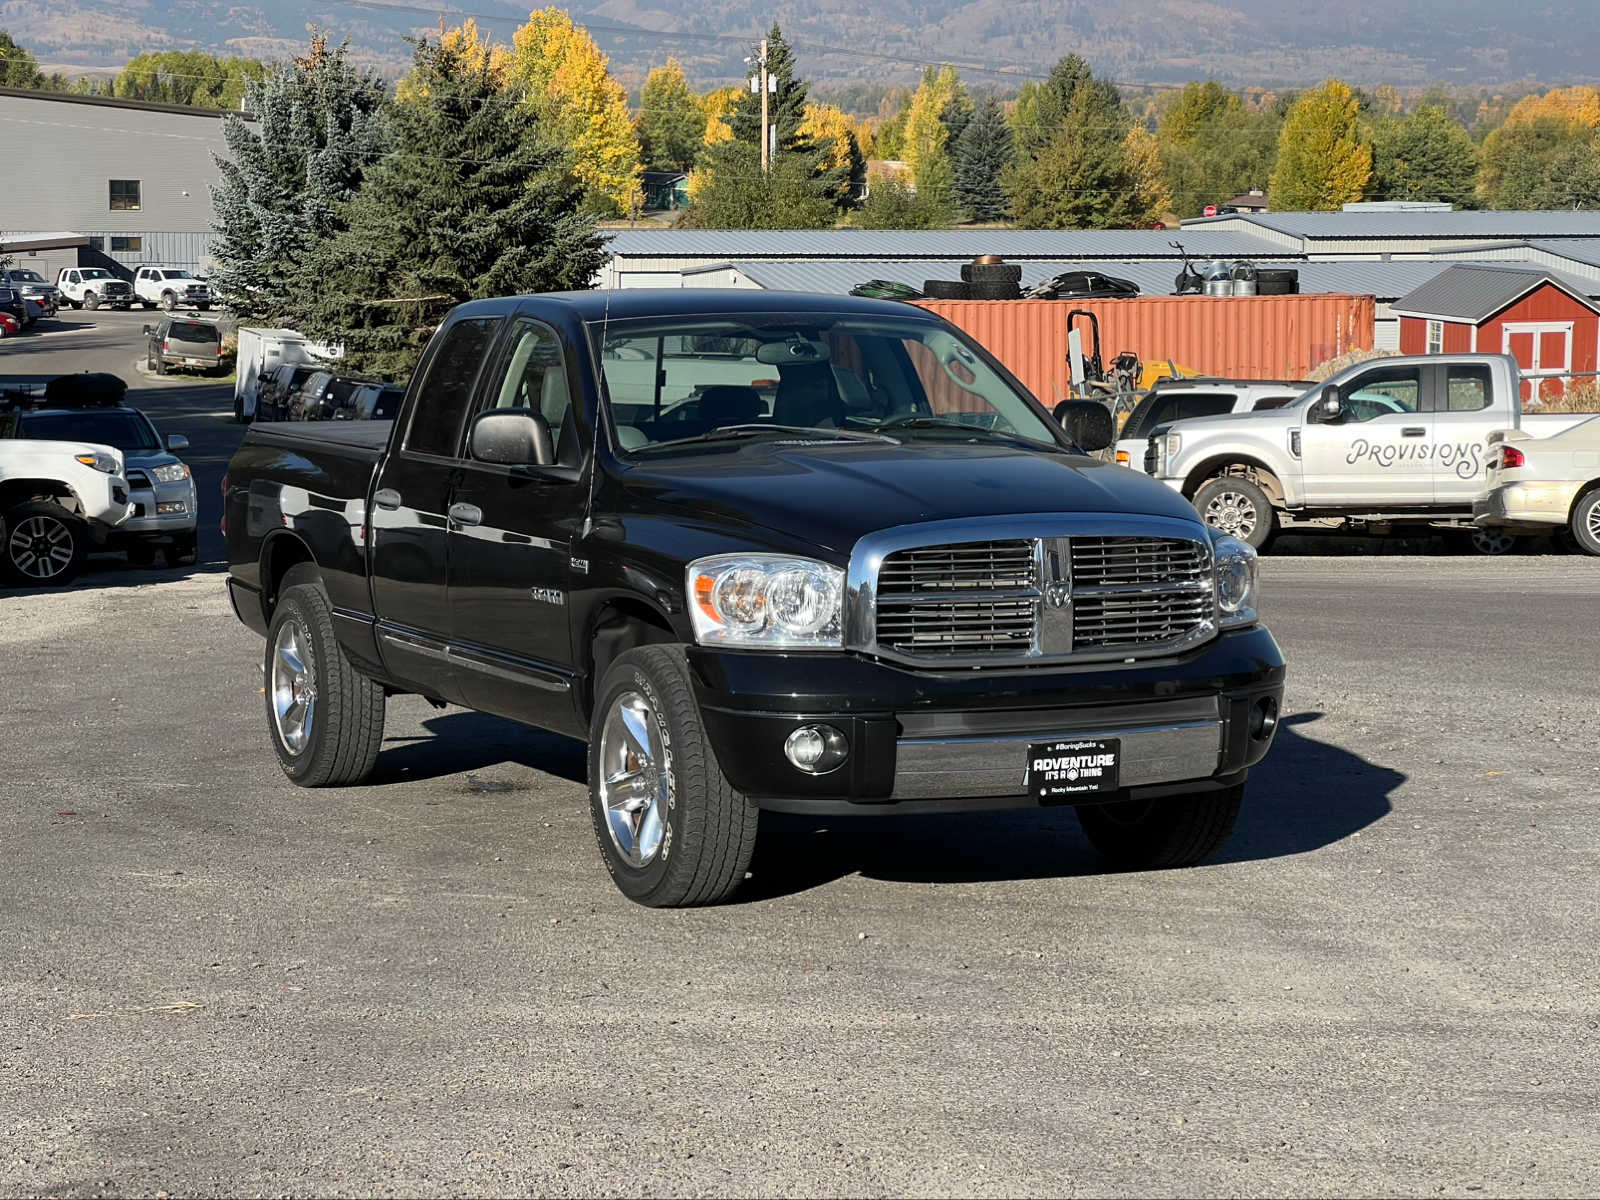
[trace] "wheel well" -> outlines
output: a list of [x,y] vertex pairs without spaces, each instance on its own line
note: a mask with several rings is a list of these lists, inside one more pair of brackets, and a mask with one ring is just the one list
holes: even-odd
[[1569,523],[1578,505],[1588,496],[1600,490],[1600,478],[1596,478],[1583,485],[1576,494],[1569,510],[1568,517]]
[[12,479],[0,484],[0,509],[7,509],[15,505],[36,499],[54,500],[73,513],[81,513],[82,508],[74,492],[62,481],[49,479]]
[[1202,484],[1213,477],[1230,476],[1244,478],[1262,488],[1274,505],[1280,507],[1285,504],[1285,494],[1281,481],[1270,469],[1258,461],[1245,457],[1231,455],[1210,460],[1191,472],[1184,482],[1183,495],[1191,500]]
[[269,539],[263,548],[261,566],[262,602],[264,614],[269,620],[276,605],[280,582],[291,568],[302,563],[315,564],[315,560],[306,544],[297,537],[286,533],[281,533]]
[[583,712],[591,712],[600,679],[615,659],[627,651],[643,645],[677,642],[678,637],[665,615],[644,601],[626,597],[619,597],[609,601],[598,610],[591,625],[584,665],[587,682],[583,697]]

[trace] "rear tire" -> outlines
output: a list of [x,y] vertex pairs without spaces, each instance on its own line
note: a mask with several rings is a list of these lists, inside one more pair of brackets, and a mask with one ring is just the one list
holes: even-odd
[[0,516],[4,539],[0,543],[0,576],[14,587],[55,587],[69,585],[81,572],[88,553],[88,529],[82,520],[53,500],[31,500],[15,506]]
[[619,891],[636,902],[653,908],[721,904],[743,881],[755,847],[759,811],[726,780],[707,737],[690,684],[683,646],[654,644],[625,652],[605,671],[591,721],[589,763],[592,820],[602,857]]
[[1459,553],[1489,557],[1498,557],[1516,553],[1524,546],[1526,539],[1519,535],[1511,534],[1495,528],[1475,528],[1461,532],[1455,537],[1455,544]]
[[1600,490],[1594,490],[1579,499],[1573,509],[1569,524],[1569,532],[1572,540],[1580,550],[1586,554],[1600,556]]
[[1230,837],[1243,801],[1243,783],[1224,790],[1145,801],[1125,801],[1108,804],[1079,806],[1075,811],[1082,829],[1097,851],[1119,867],[1136,870],[1165,869],[1199,864],[1214,855]]
[[332,607],[313,567],[300,564],[284,577],[280,598],[268,629],[265,663],[265,707],[269,738],[285,776],[301,787],[347,786],[359,783],[371,773],[381,747],[385,713],[384,689],[354,669],[337,641],[332,624]]
[[1267,548],[1278,532],[1278,515],[1265,491],[1248,479],[1227,475],[1206,480],[1197,490],[1192,501],[1205,524],[1247,543],[1259,551]]

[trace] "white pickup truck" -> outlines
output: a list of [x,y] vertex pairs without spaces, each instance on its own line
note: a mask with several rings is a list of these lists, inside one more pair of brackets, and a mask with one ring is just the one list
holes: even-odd
[[1337,529],[1383,534],[1406,528],[1442,526],[1458,529],[1480,552],[1502,553],[1517,540],[1505,532],[1472,529],[1473,502],[1485,488],[1488,434],[1507,428],[1526,428],[1536,436],[1550,436],[1586,418],[1583,414],[1524,414],[1521,410],[1521,379],[1517,361],[1506,355],[1461,354],[1376,359],[1350,367],[1281,408],[1186,420],[1155,427],[1148,440],[1143,467],[1191,500],[1206,523],[1263,549],[1282,528]]
[[132,510],[122,454],[110,446],[72,441],[0,439],[0,585],[33,587],[63,586],[79,574],[91,545],[104,542],[114,528],[127,520]]
[[165,311],[172,311],[177,308],[208,310],[215,300],[209,285],[184,269],[164,266],[143,265],[136,270],[133,285],[136,299],[145,307],[158,306]]

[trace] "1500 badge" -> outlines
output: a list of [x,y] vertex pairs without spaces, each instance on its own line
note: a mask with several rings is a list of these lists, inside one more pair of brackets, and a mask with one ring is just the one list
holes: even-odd
[[536,601],[559,606],[564,606],[565,600],[564,593],[558,589],[539,587],[534,587],[529,589],[530,598]]
[[1405,444],[1387,443],[1374,443],[1359,437],[1353,443],[1347,457],[1347,464],[1352,465],[1365,460],[1385,468],[1391,467],[1399,462],[1433,460],[1448,468],[1453,466],[1455,474],[1462,479],[1470,479],[1481,471],[1485,446],[1481,443],[1442,443],[1422,442]]

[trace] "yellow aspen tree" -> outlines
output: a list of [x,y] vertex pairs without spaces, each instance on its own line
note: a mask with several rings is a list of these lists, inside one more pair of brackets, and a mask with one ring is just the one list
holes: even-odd
[[1335,210],[1364,196],[1372,178],[1372,146],[1362,136],[1359,126],[1359,104],[1348,85],[1332,78],[1319,87],[1304,93],[1290,110],[1279,138],[1277,160],[1270,182],[1270,199],[1274,210]]

